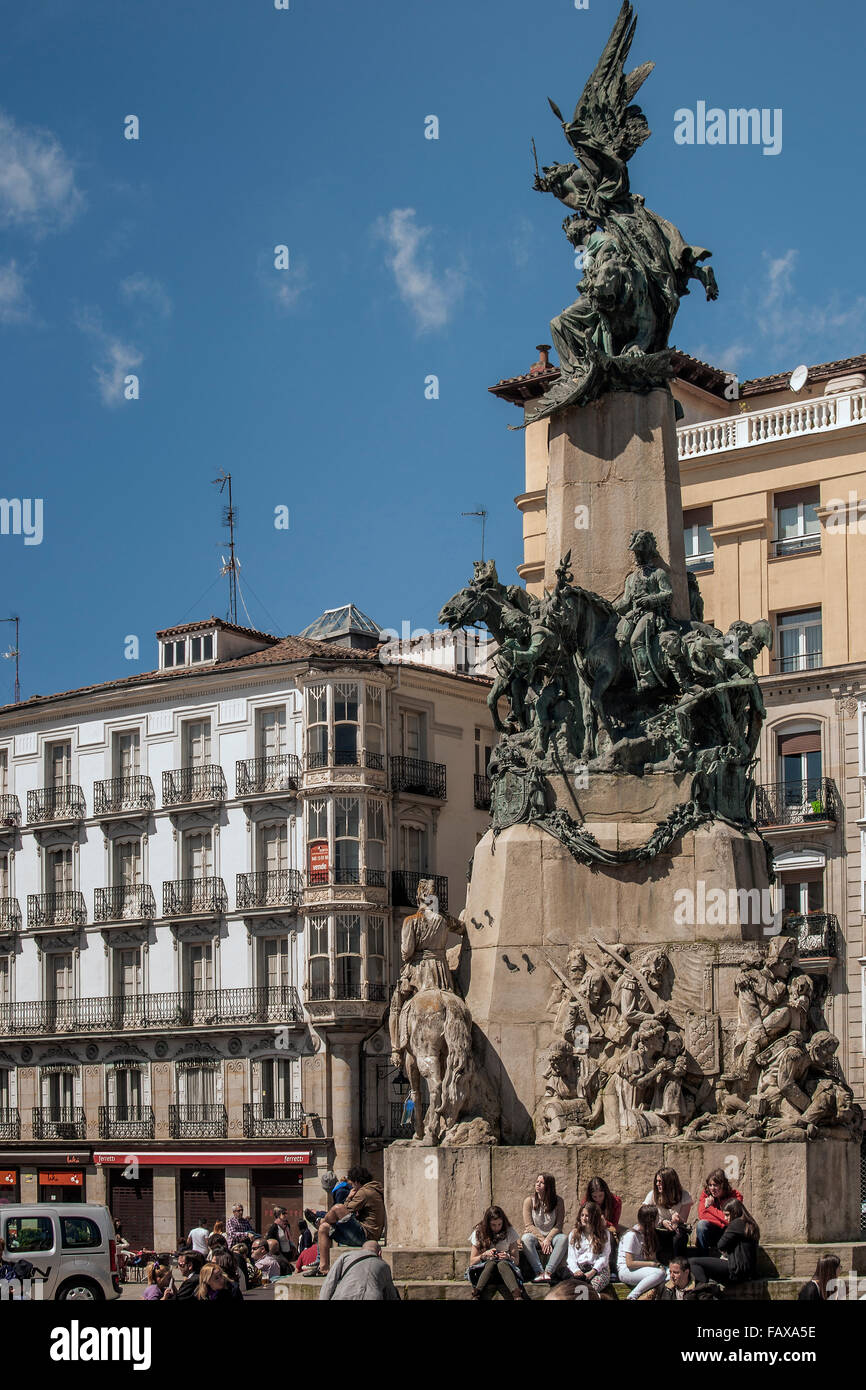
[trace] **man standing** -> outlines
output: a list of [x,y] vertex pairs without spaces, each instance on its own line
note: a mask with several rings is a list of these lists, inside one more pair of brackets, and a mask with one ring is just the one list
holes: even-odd
[[338,1257],[319,1293],[320,1300],[340,1301],[359,1300],[399,1301],[400,1296],[394,1285],[391,1270],[383,1258],[377,1240],[365,1241],[360,1250],[351,1250]]

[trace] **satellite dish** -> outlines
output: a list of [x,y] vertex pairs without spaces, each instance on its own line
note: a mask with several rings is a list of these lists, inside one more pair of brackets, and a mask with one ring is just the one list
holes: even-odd
[[797,392],[801,391],[806,384],[809,376],[809,371],[807,365],[800,365],[795,369],[790,378],[789,384],[792,391]]

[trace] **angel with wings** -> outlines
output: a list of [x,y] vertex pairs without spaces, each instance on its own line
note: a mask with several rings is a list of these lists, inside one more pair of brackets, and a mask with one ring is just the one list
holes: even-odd
[[539,419],[569,405],[588,403],[610,390],[646,390],[671,378],[669,337],[681,298],[689,293],[688,282],[694,278],[704,286],[708,300],[719,297],[713,269],[703,264],[712,253],[686,243],[678,229],[646,207],[643,198],[631,192],[627,163],[651,134],[645,115],[632,100],[655,66],[649,61],[626,74],[625,67],[635,34],[636,20],[630,0],[625,1],[604,51],[577,104],[571,121],[565,121],[554,101],[549,103],[580,163],[549,165],[536,174],[535,189],[553,194],[572,211],[563,226],[569,241],[584,252],[580,297],[551,323],[552,338],[560,357],[561,377],[526,420]]

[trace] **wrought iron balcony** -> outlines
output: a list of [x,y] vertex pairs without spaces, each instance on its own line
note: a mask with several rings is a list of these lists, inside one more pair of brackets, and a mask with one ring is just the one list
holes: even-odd
[[0,1108],[0,1140],[20,1140],[20,1116],[17,1108]]
[[164,1033],[171,1029],[275,1024],[288,1025],[301,1021],[302,1009],[297,990],[292,986],[266,986],[134,995],[112,995],[63,1000],[24,1001],[0,1004],[0,1034],[7,1036],[55,1036],[65,1034]]
[[376,771],[384,771],[385,765],[385,761],[384,754],[373,752],[367,750],[364,755],[364,764],[368,769]]
[[484,775],[475,774],[474,779],[474,803],[476,808],[480,809],[489,810],[491,805],[491,783],[490,778]]
[[786,782],[760,785],[757,789],[755,808],[755,822],[761,826],[786,826],[803,825],[813,822],[837,822],[839,812],[839,802],[834,780],[822,777],[806,781]]
[[163,803],[164,807],[214,803],[221,803],[226,799],[227,787],[222,768],[218,765],[203,765],[205,766],[187,767],[163,772]]
[[135,775],[102,780],[94,783],[94,815],[99,817],[149,811],[155,807],[155,794],[150,776]]
[[237,874],[236,885],[236,903],[238,911],[258,908],[274,908],[297,907],[302,899],[303,886],[300,872],[296,870],[281,870]]
[[209,1138],[227,1138],[227,1118],[225,1106],[216,1104],[196,1105],[169,1104],[169,1136],[174,1139]]
[[383,1002],[387,997],[386,986],[378,983],[364,983],[357,981],[337,981],[329,984],[325,983],[309,984],[306,997],[313,1002],[354,1000],[368,1002]]
[[[362,762],[360,751],[356,749],[333,749],[329,751],[312,751],[307,753],[306,766],[308,770],[312,770],[333,767],[360,767]],[[370,765],[365,758],[365,765]],[[377,755],[368,755],[372,757]]]
[[212,916],[227,912],[228,903],[227,895],[222,879],[217,877],[207,877],[166,881],[163,884],[163,913],[164,917],[181,916]]
[[86,1121],[84,1109],[79,1107],[46,1106],[48,1107],[32,1107],[32,1131],[34,1141],[47,1139],[62,1140],[85,1139],[86,1135]]
[[99,1138],[104,1140],[153,1139],[155,1135],[155,1124],[154,1113],[151,1107],[127,1105],[121,1106],[99,1106]]
[[283,1103],[273,1102],[271,1103],[243,1103],[243,1133],[246,1138],[284,1137],[289,1138],[303,1137],[306,1129],[306,1123],[301,1102]]
[[819,912],[788,916],[783,922],[783,934],[796,938],[798,958],[802,961],[826,958],[835,959],[837,955],[838,921],[835,915]]
[[392,756],[390,760],[392,790],[424,795],[441,800],[446,800],[446,767],[442,764],[412,757]]
[[307,887],[355,885],[380,888],[385,886],[385,873],[383,869],[337,866],[333,866],[327,869],[309,870],[307,877]]
[[264,794],[278,795],[297,790],[300,782],[301,774],[300,759],[294,753],[236,761],[236,795],[240,797]]
[[21,810],[19,798],[14,794],[1,794],[0,799],[0,830],[21,826]]
[[403,870],[393,870],[392,875],[392,902],[394,906],[416,906],[418,886],[422,880],[429,879],[433,881],[435,893],[438,899],[440,910],[444,912],[448,911],[448,881],[446,876],[429,873]]
[[0,935],[20,930],[22,925],[22,914],[17,898],[11,897],[0,898]]
[[389,1106],[389,1115],[390,1123],[388,1133],[385,1137],[398,1138],[414,1136],[414,1127],[411,1116],[404,1119],[406,1109],[404,1101],[390,1101]]
[[87,910],[84,895],[78,891],[60,892],[28,895],[27,904],[28,928],[33,929],[58,927],[80,926],[87,923]]
[[94,892],[94,922],[152,921],[156,914],[156,903],[154,893],[150,885],[140,884],[98,888]]
[[42,788],[27,792],[27,816],[29,824],[50,824],[62,822],[78,822],[86,819],[86,805],[84,795],[80,786],[70,785]]

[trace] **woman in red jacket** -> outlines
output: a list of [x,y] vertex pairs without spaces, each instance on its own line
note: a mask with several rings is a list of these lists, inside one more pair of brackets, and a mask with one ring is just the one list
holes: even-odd
[[731,1186],[725,1173],[720,1167],[710,1172],[706,1180],[699,1200],[698,1217],[695,1234],[698,1252],[704,1254],[710,1253],[716,1250],[719,1238],[728,1225],[729,1215],[724,1209],[727,1202],[733,1199],[742,1202],[742,1194]]

